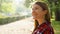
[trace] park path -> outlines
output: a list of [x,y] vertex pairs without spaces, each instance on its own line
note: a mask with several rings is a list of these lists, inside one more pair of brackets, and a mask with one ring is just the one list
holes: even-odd
[[33,30],[34,26],[34,24],[32,18],[33,17],[31,17],[17,21],[7,24],[3,25],[0,25],[0,34],[31,34]]

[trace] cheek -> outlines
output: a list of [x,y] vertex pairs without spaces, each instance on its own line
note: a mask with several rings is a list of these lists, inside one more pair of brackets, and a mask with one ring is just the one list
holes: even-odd
[[42,10],[38,9],[35,11],[38,13],[42,12]]
[[42,12],[39,14],[42,16],[44,16],[44,13]]
[[37,13],[39,16],[43,16],[44,15],[43,12],[37,12]]

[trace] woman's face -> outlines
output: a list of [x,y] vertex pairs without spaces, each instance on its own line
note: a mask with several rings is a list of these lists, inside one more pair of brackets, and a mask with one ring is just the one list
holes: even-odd
[[32,6],[32,15],[34,19],[38,19],[44,16],[46,12],[44,12],[46,11],[42,9],[39,5],[35,4]]

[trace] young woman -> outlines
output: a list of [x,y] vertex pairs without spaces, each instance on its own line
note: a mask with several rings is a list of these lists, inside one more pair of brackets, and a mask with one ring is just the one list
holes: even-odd
[[35,2],[37,3],[33,4],[32,9],[32,14],[33,18],[35,21],[35,27],[33,32],[31,33],[34,34],[54,34],[53,28],[52,28],[50,20],[50,16],[47,4],[46,4],[42,2]]

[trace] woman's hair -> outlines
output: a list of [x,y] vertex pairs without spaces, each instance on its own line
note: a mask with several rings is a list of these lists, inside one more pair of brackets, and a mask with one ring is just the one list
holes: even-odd
[[[46,3],[40,2],[36,2],[35,4],[39,5],[43,10],[47,10],[47,14],[45,14],[45,20],[50,23],[50,16],[48,7]],[[35,27],[34,31],[36,29],[38,25],[39,25],[37,20],[35,20]]]

